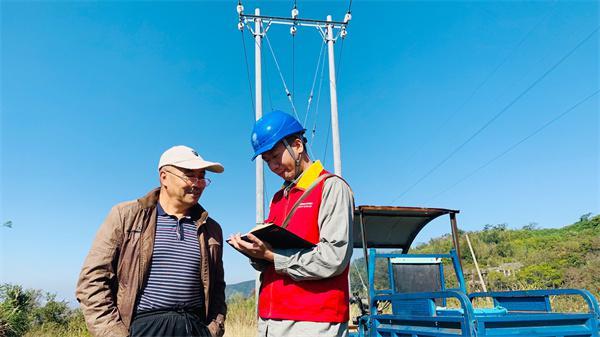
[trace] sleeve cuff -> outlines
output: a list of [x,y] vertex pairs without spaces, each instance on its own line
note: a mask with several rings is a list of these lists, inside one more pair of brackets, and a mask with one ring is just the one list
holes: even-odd
[[257,259],[251,258],[250,261],[251,266],[257,271],[262,272],[270,263],[264,260]]
[[274,263],[275,271],[280,274],[286,274],[287,269],[288,265],[289,257],[285,255],[285,251],[281,250],[275,250],[273,251]]

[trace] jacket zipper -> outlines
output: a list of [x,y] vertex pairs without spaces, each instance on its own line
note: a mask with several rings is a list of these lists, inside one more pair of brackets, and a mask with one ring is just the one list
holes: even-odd
[[[136,297],[142,296],[141,295],[142,285],[144,281],[143,282],[142,276],[143,278],[143,271],[144,251],[143,247],[145,230],[146,229],[140,228],[141,231],[140,236],[140,243],[139,247],[140,251],[140,258],[138,262],[138,275],[139,273],[137,286],[138,290],[138,294]],[[148,217],[148,209],[144,209],[144,223],[145,223],[149,220]]]

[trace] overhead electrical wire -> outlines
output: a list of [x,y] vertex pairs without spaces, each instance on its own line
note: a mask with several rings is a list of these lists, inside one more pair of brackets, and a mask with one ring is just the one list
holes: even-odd
[[274,111],[272,99],[272,95],[271,91],[272,91],[270,83],[271,83],[271,78],[269,77],[268,66],[268,62],[265,62],[264,53],[261,53],[261,64],[264,68],[264,74],[265,72],[264,80],[268,98],[269,102],[270,111]]
[[488,127],[532,89],[543,80],[587,41],[597,32],[600,26],[598,26],[574,47],[569,50],[566,54],[540,76],[503,108],[474,133],[444,158],[417,180],[416,182],[412,184],[397,197],[390,202],[393,203],[404,196],[416,186],[439,168]]
[[291,105],[294,114],[297,120],[300,120],[295,107],[294,102],[291,96],[292,96],[288,88],[282,73],[276,56],[272,48],[270,41],[268,37],[268,34],[265,33],[264,37],[267,42],[267,44],[271,53],[283,85],[286,93],[286,95]]
[[308,129],[308,118],[314,95],[314,89],[316,84],[316,80],[320,72],[320,78],[318,87],[316,104],[314,105],[315,109],[313,125],[312,129],[310,131],[310,141],[307,141],[308,150],[311,157],[315,157],[314,153],[312,149],[313,148],[314,138],[316,134],[316,128],[318,119],[320,100],[322,89],[323,75],[324,71],[325,57],[325,43],[322,43],[319,58],[316,67],[310,94],[307,103],[307,109],[303,126]]
[[[516,52],[539,26],[551,16],[552,16],[558,7],[555,7],[551,10],[538,21],[509,52],[505,58],[480,82],[464,101],[442,122],[431,133],[433,137],[426,137],[424,142],[416,146],[414,151],[407,157],[406,162],[411,162],[417,154],[422,152],[423,148],[428,146],[436,136],[440,134],[440,130],[451,120],[459,114],[468,103],[474,98],[481,88],[485,86],[489,81]],[[411,176],[412,172],[408,175]]]
[[538,128],[528,135],[512,145],[502,152],[480,166],[452,184],[440,192],[429,198],[429,201],[433,200],[442,195],[448,191],[471,177],[477,173],[497,160],[513,150],[525,142],[539,133],[546,128],[566,115],[571,112],[584,103],[599,93],[600,89],[598,89],[580,100],[575,104],[568,109],[561,113]]
[[[340,77],[342,66],[342,62],[343,50],[345,38],[341,34],[338,36],[342,36],[342,41],[339,50],[337,58],[338,62],[336,64],[336,72],[335,70],[336,76],[336,86]],[[329,119],[328,131],[326,136],[326,140],[325,147],[323,153],[323,157],[321,158],[326,158],[327,150],[329,142],[329,135],[331,131],[331,119]],[[312,130],[312,138],[314,139],[316,132],[316,116],[315,119],[315,123]],[[321,82],[319,86],[319,94],[322,88],[323,71],[321,77]],[[347,15],[350,14],[352,1],[350,1],[349,9],[348,10]],[[324,60],[323,65],[322,69],[324,69]],[[318,109],[317,112],[318,115]],[[324,43],[325,45],[325,40]],[[317,105],[318,107],[318,102]]]
[[313,126],[311,130],[311,138],[310,145],[314,144],[314,139],[316,135],[316,130],[319,112],[320,105],[320,101],[322,89],[324,76],[325,61],[325,57],[323,57],[321,61],[321,71],[319,83],[318,89],[319,88],[317,95],[317,99],[315,107],[315,116]]
[[247,55],[245,40],[244,30],[242,28],[241,33],[241,37],[243,46],[244,56],[246,66],[248,82],[249,86],[249,92],[251,100],[252,112],[253,120],[254,118],[254,113],[255,109],[254,102],[253,90],[252,87],[248,60]]
[[319,56],[317,61],[317,65],[315,69],[315,73],[313,77],[313,80],[307,103],[306,113],[305,116],[303,125],[306,126],[307,121],[312,101],[312,99],[314,96],[314,90],[316,83],[321,64],[321,60],[324,54],[324,48],[325,44],[324,41],[321,45],[321,49],[319,53]]

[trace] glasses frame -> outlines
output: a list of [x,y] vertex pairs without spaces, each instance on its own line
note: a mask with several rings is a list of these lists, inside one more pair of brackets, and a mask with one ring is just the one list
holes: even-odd
[[204,188],[210,185],[211,184],[211,180],[210,179],[205,177],[203,178],[191,177],[184,175],[179,175],[169,170],[164,169],[164,171],[173,175],[179,178],[185,182],[186,183],[193,186],[195,185],[204,187]]

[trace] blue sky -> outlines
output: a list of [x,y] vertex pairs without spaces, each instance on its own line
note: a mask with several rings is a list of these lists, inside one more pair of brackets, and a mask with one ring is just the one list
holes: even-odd
[[[236,2],[1,2],[1,222],[11,220],[14,228],[0,228],[0,280],[53,292],[70,301],[80,267],[98,227],[113,204],[141,196],[157,185],[156,164],[161,153],[170,146],[184,144],[194,147],[207,159],[222,162],[226,169],[223,175],[212,175],[213,182],[200,201],[221,224],[226,234],[248,230],[254,223],[254,170],[249,139],[253,118],[241,34],[237,29]],[[459,226],[466,230],[479,230],[486,224],[506,223],[515,229],[534,221],[542,227],[557,227],[575,222],[583,213],[600,213],[599,176],[599,102],[598,94],[569,109],[599,89],[599,3],[594,1],[470,2],[354,1],[347,40],[336,43],[339,71],[338,93],[344,176],[354,189],[357,204],[420,206],[460,209]],[[321,45],[317,31],[301,28],[293,43],[286,27],[272,26],[268,34],[288,86],[293,87],[299,116],[304,117]],[[326,77],[322,86],[320,104],[314,103],[307,118],[309,130],[317,120],[312,152],[333,171],[329,133],[329,90]],[[290,110],[270,52],[264,48],[264,109]],[[348,2],[297,1],[301,17],[343,19]],[[233,283],[254,277],[243,256],[225,246],[226,281]],[[264,14],[288,17],[292,2],[245,1],[247,13],[258,5]],[[436,222],[416,239],[422,242],[447,232],[446,223]],[[281,182],[267,171],[266,189],[272,195]],[[253,77],[253,43],[246,31],[245,42]]]

